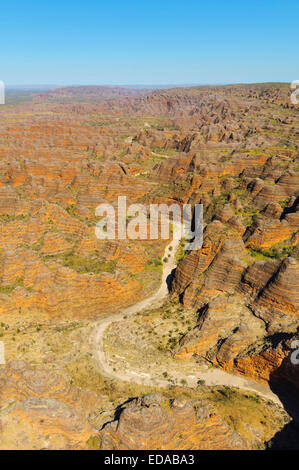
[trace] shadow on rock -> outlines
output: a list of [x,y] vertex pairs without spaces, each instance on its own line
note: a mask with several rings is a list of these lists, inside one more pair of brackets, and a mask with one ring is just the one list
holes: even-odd
[[173,269],[172,269],[171,273],[167,276],[166,281],[167,287],[169,292],[171,292],[171,287],[175,272],[175,268]]
[[292,421],[286,424],[282,430],[275,434],[275,436],[267,444],[268,450],[299,450],[299,402],[298,398],[299,392],[299,365],[291,364],[290,355],[285,358],[279,368],[272,373],[269,384],[271,389],[280,399],[286,411],[292,419]]

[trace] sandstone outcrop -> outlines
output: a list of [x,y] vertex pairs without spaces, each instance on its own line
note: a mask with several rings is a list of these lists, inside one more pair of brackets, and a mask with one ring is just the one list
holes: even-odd
[[128,450],[132,449],[143,450],[154,449],[167,450],[171,449],[184,450],[215,450],[219,449],[224,450],[248,449],[248,445],[242,437],[221,420],[207,403],[193,404],[183,398],[170,401],[159,395],[148,395],[140,399],[136,399],[124,405],[117,420],[107,424],[100,433],[100,447],[104,450]]
[[233,298],[228,298],[224,296],[218,296],[203,307],[200,311],[197,326],[182,338],[176,351],[174,357],[181,359],[195,355],[201,356],[220,364],[226,368],[232,365],[235,358],[247,351],[248,347],[258,339],[265,335],[265,328],[262,321],[254,317],[248,309],[238,301]]
[[[178,252],[179,262],[172,283],[171,293],[179,297],[183,307],[191,308],[198,317],[197,325],[176,338],[179,343],[172,351],[178,360],[191,356],[265,383],[271,381],[277,372],[277,380],[283,381],[288,374],[296,384],[296,373],[287,364],[291,341],[298,336],[299,183],[298,162],[298,108],[290,104],[288,84],[257,84],[179,88],[163,90],[135,90],[119,87],[69,87],[33,95],[31,100],[0,108],[0,314],[7,322],[30,315],[40,316],[54,322],[64,318],[87,321],[103,314],[123,308],[150,294],[159,285],[165,240],[97,240],[94,229],[98,219],[94,212],[100,203],[109,202],[116,208],[118,195],[127,196],[127,203],[179,203],[202,203],[204,208],[204,240],[201,250],[185,252],[182,246]],[[2,384],[1,407],[1,447],[12,447],[15,440],[21,448],[82,448],[91,431],[87,416],[95,407],[96,397],[78,389],[68,388],[66,380],[22,365],[11,364],[1,369]],[[103,448],[161,447],[168,448],[242,448],[242,443],[218,417],[196,412],[191,404],[173,405],[157,398],[148,402],[134,401],[122,411],[119,421],[106,426],[101,433]],[[153,411],[154,424],[151,429],[143,417]],[[136,428],[145,439],[136,439]],[[129,422],[136,418],[135,432]],[[46,436],[55,436],[51,442]]]
[[0,408],[1,412],[0,425],[0,449],[50,449],[83,449],[93,430],[88,421],[88,417],[100,404],[99,397],[94,393],[81,390],[70,385],[66,379],[52,371],[34,369],[22,361],[13,361],[4,366],[0,366]]
[[285,259],[281,264],[276,272],[270,279],[264,288],[261,290],[255,303],[252,307],[256,315],[263,319],[267,325],[268,331],[272,333],[278,331],[296,331],[298,324],[299,316],[299,266],[295,259],[290,257]]

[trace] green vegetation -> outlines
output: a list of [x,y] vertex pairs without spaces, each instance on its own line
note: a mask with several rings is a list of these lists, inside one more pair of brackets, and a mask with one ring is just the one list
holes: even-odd
[[40,251],[43,241],[44,237],[41,237],[40,239],[31,246],[32,250],[36,251],[36,252]]
[[14,290],[15,286],[10,285],[8,286],[0,286],[0,293],[3,294],[9,294]]
[[172,182],[168,184],[162,184],[154,190],[151,194],[152,197],[156,197],[173,196],[174,194],[179,198],[185,199],[186,195],[186,191],[190,191],[191,183],[190,179],[179,183],[177,182]]
[[173,148],[155,147],[151,147],[151,151],[156,154],[170,156],[174,156],[178,155],[178,150]]
[[241,215],[242,217],[244,226],[247,227],[251,226],[256,220],[259,215],[260,215],[260,211],[258,209],[251,207],[247,206],[243,209],[236,212],[236,215]]
[[289,197],[285,199],[285,200],[277,202],[281,205],[281,206],[284,210],[289,205],[290,201],[291,198]]
[[277,426],[279,422],[282,427],[285,423],[285,417],[279,413],[279,409],[275,405],[265,401],[258,396],[253,394],[239,391],[233,388],[224,386],[212,388],[210,386],[206,396],[213,405],[224,421],[225,421],[236,431],[251,442],[255,441],[255,430],[259,430],[264,436],[264,443],[273,436],[273,426]]
[[70,206],[69,204],[66,208],[66,210],[70,216],[75,217],[76,215],[74,211],[76,206],[77,205],[72,204]]
[[249,248],[249,251],[250,255],[258,259],[265,259],[269,258],[278,259],[282,259],[287,257],[291,255],[294,248],[292,245],[281,245],[281,244],[272,247],[268,249],[255,249]]
[[161,257],[157,257],[152,260],[150,260],[146,263],[145,268],[150,269],[152,269],[156,271],[161,271],[163,265]]
[[186,253],[186,247],[185,249],[186,243],[186,239],[184,238],[183,237],[180,241],[176,254],[175,259],[176,257],[176,262],[178,263],[185,257]]
[[159,162],[163,161],[168,157],[161,155],[155,155],[153,154],[152,156],[143,161],[141,160],[140,159],[138,155],[137,154],[133,160],[133,162],[138,163],[142,168],[146,170],[150,170]]
[[200,386],[204,386],[205,384],[205,380],[201,379],[200,378],[197,382],[198,385]]
[[32,215],[27,214],[13,215],[5,214],[1,214],[0,217],[0,222],[6,223],[14,221],[21,221],[26,222],[30,220],[31,216]]
[[20,277],[15,280],[15,281],[12,285],[0,286],[0,293],[5,294],[10,294],[15,288],[19,286],[23,286],[24,277]]
[[229,192],[223,192],[218,196],[213,196],[210,194],[211,198],[210,202],[208,205],[207,209],[205,210],[204,217],[205,222],[207,223],[211,222],[211,221],[218,211],[224,205],[228,202]]
[[116,265],[116,260],[110,261],[104,261],[98,258],[98,252],[94,252],[90,257],[83,257],[74,253],[73,251],[69,251],[58,255],[48,255],[44,256],[44,260],[49,260],[54,259],[61,262],[64,267],[67,267],[72,269],[79,273],[91,273],[98,274],[104,272],[114,273]]
[[100,440],[98,436],[90,436],[90,437],[86,443],[87,449],[90,450],[100,450]]

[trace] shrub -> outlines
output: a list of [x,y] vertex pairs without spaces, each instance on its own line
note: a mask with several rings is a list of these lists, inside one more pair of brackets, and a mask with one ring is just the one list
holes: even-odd
[[197,382],[197,384],[203,386],[201,385],[205,385],[205,380],[201,379],[200,378]]

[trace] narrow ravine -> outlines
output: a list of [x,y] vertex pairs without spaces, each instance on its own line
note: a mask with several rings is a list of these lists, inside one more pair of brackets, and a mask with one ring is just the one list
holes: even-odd
[[[167,263],[163,263],[163,270],[160,288],[151,296],[121,311],[110,314],[96,323],[92,339],[94,353],[94,357],[99,368],[105,376],[122,381],[133,382],[139,384],[164,388],[170,387],[168,380],[161,377],[152,377],[148,369],[143,372],[137,372],[131,369],[126,369],[115,371],[108,365],[104,349],[104,336],[106,331],[111,323],[123,320],[123,317],[135,314],[147,308],[153,308],[159,305],[168,294],[168,289],[170,277],[176,267],[176,253],[180,240],[172,240],[166,247],[163,258],[170,254]],[[204,372],[204,376],[205,384],[209,386],[218,385],[223,385],[231,387],[235,387],[255,393],[266,399],[270,400],[281,406],[283,406],[278,396],[271,391],[269,387],[259,384],[252,380],[226,372],[221,369],[212,368]],[[177,374],[176,378],[179,380],[184,379],[187,387],[196,388],[198,378],[196,375],[188,376]],[[168,249],[172,246],[172,250]]]

